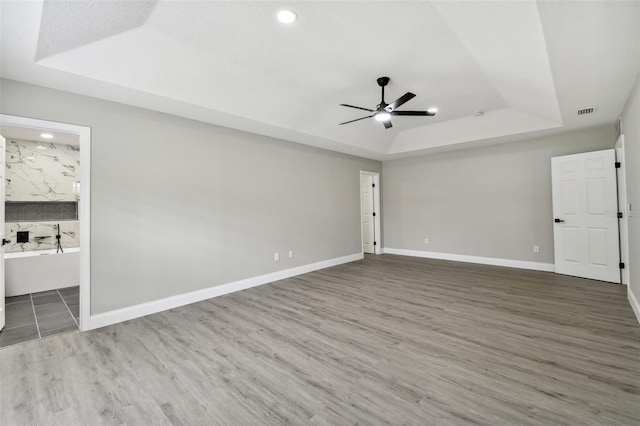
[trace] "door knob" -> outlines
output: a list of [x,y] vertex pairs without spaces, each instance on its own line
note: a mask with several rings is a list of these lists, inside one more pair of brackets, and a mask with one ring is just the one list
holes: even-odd
[[3,238],[2,241],[2,246],[3,246],[11,242],[10,240],[7,240]]
[[554,221],[556,223],[564,223],[565,221],[563,219],[555,218]]

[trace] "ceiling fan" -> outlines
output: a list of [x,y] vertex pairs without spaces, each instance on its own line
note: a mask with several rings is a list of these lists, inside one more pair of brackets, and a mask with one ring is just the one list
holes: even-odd
[[380,87],[382,92],[381,101],[377,106],[375,110],[370,109],[346,104],[339,104],[342,106],[371,112],[372,114],[367,116],[341,123],[340,125],[346,124],[373,117],[376,121],[381,121],[386,129],[392,128],[391,117],[394,116],[435,116],[438,110],[434,109],[430,109],[427,111],[397,111],[396,109],[416,96],[415,94],[408,92],[388,105],[384,99],[384,89],[391,79],[388,77],[380,77],[376,81]]

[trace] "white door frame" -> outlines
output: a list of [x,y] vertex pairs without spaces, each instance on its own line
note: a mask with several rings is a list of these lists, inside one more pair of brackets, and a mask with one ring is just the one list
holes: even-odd
[[0,173],[2,177],[2,182],[0,182],[0,202],[3,204],[0,204],[0,239],[2,239],[2,243],[0,245],[0,273],[3,275],[0,275],[0,331],[3,330],[6,325],[6,306],[5,302],[6,292],[4,251],[5,239],[5,205],[4,205],[6,194],[5,196],[6,170],[6,140],[3,135],[0,134],[0,148],[3,152],[0,152],[0,165],[3,169]]
[[[372,176],[374,185],[373,191],[374,197],[374,240],[376,244],[374,246],[374,254],[382,254],[381,222],[380,195],[380,173],[362,170],[360,172],[358,183],[358,187],[360,190],[360,178],[364,175]],[[360,211],[360,220],[359,220],[361,232],[361,250],[364,255],[363,244],[364,246],[364,238],[362,228],[362,207],[361,192],[359,189]]]
[[91,152],[91,131],[90,127],[81,126],[16,116],[0,114],[0,123],[13,126],[33,128],[45,131],[59,131],[78,135],[80,146],[80,197],[78,209],[80,238],[80,272],[79,276],[80,308],[80,330],[88,330],[90,325],[90,292],[91,288],[90,281],[90,247],[90,192],[91,184],[90,180]]
[[622,212],[622,217],[619,221],[620,243],[620,256],[621,260],[626,266],[621,270],[622,274],[622,284],[628,285],[630,275],[628,235],[628,217],[629,213],[627,193],[624,135],[620,134],[615,145],[616,157],[616,161],[621,163],[617,170],[618,192],[618,202],[619,212]]

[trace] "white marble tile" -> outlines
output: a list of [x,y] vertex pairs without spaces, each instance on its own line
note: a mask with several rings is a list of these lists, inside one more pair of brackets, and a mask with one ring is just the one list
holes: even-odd
[[[17,222],[5,224],[5,238],[11,241],[5,247],[5,253],[9,253],[41,250],[56,249],[56,245],[57,225],[60,225],[61,242],[63,249],[74,247],[79,247],[79,221],[61,221],[59,222]],[[29,243],[17,243],[17,231],[29,231]]]
[[[8,140],[6,154],[6,201],[77,201],[77,196],[74,190],[74,184],[79,181],[80,172],[79,153],[79,147],[67,145],[15,140]],[[38,149],[39,146],[47,149]]]
[[[77,194],[74,190],[80,175],[79,148],[67,145],[35,142],[11,139],[7,141],[5,181],[6,195],[5,201],[78,201]],[[63,248],[79,247],[79,221],[70,221],[24,222],[5,223],[5,238],[12,241],[4,247],[6,253],[41,250],[56,249],[57,224],[60,224],[61,243]],[[29,243],[17,243],[17,231],[30,231]],[[39,150],[39,146],[46,148]]]

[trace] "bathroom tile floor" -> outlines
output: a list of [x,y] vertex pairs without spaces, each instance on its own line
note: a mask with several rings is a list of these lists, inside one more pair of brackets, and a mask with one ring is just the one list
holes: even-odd
[[6,315],[4,328],[0,333],[0,348],[65,332],[78,330],[79,318],[79,286],[74,286],[60,289],[5,298]]

